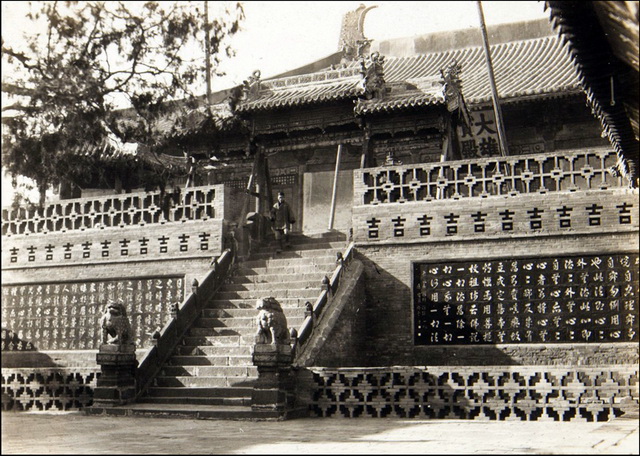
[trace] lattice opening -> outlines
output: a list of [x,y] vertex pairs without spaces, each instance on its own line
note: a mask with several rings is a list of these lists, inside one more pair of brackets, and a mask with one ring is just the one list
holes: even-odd
[[[416,371],[366,373],[325,373],[321,376],[314,375],[317,384],[324,385],[312,394],[313,403],[310,409],[319,416],[364,417],[383,417],[449,419],[507,420],[528,421],[606,421],[612,416],[621,416],[624,412],[621,407],[612,406],[623,397],[628,398],[630,393],[625,385],[629,382],[637,382],[637,372],[626,373],[595,371],[574,371],[569,370],[551,373],[538,371],[514,372],[487,371],[463,372],[451,371],[431,373]],[[593,388],[599,383],[606,386],[609,397],[603,401]],[[634,391],[636,403],[638,394]],[[618,380],[611,380],[615,376]]]

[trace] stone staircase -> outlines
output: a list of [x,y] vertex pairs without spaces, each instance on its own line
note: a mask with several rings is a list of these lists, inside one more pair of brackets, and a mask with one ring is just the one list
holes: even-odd
[[238,263],[236,272],[205,307],[200,317],[190,329],[143,397],[135,404],[126,406],[132,415],[172,416],[219,419],[251,419],[277,417],[261,416],[250,408],[253,384],[257,379],[257,368],[252,364],[251,351],[256,330],[255,319],[256,315],[255,302],[257,298],[273,296],[280,302],[286,315],[289,328],[299,328],[304,319],[305,302],[314,303],[321,292],[321,283],[324,276],[330,276],[336,266],[336,253],[346,248],[346,237],[340,233],[327,233],[311,236],[291,235],[291,248],[275,255],[275,240],[259,248],[248,260]]

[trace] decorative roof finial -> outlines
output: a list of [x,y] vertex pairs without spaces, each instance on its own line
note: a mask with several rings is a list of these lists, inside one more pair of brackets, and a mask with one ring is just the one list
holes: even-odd
[[242,93],[241,100],[245,101],[249,100],[257,95],[260,89],[260,80],[261,74],[260,70],[255,70],[242,84]]
[[443,85],[444,85],[443,90],[444,97],[447,104],[447,108],[449,112],[457,112],[461,120],[470,128],[471,122],[470,114],[462,93],[462,85],[460,76],[462,71],[462,67],[455,59],[450,65],[443,69],[440,69]]
[[360,57],[360,62],[361,68],[360,73],[362,77],[361,85],[364,90],[363,97],[368,100],[374,98],[380,99],[384,97],[385,91],[385,83],[383,66],[384,62],[384,56],[381,56],[378,52],[374,52],[369,57]]
[[377,8],[377,6],[366,7],[363,3],[356,10],[348,12],[344,15],[342,22],[339,44],[339,51],[343,51],[343,61],[352,61],[369,53],[371,40],[366,38],[364,34],[364,22],[366,14],[372,9]]

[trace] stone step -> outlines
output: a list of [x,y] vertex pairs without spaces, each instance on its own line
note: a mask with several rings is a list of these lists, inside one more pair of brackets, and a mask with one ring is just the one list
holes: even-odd
[[[255,303],[256,299],[212,299],[205,304],[204,309],[255,309]],[[315,297],[309,298],[294,297],[290,298],[285,298],[277,299],[283,308],[288,308],[303,307],[307,301],[314,302],[315,300],[321,293],[320,292]]]
[[274,297],[278,300],[285,298],[302,298],[309,299],[314,297],[317,298],[321,291],[319,284],[318,284],[317,288],[297,289],[275,288],[278,284],[274,284],[274,288],[261,290],[245,291],[219,291],[215,296],[215,300],[233,300],[237,299],[250,300],[256,301],[254,300],[268,296]]
[[237,299],[218,299],[217,297],[205,303],[203,310],[210,309],[255,309],[255,300]]
[[[335,231],[331,231],[329,232],[307,233],[295,232],[289,233],[289,240],[294,245],[299,245],[312,244],[322,242],[337,242],[341,241],[346,243],[347,239],[346,233]],[[262,246],[267,246],[276,242],[274,233],[272,231],[268,231]]]
[[[240,266],[237,273],[234,275],[237,277],[245,277],[251,280],[257,276],[262,277],[270,275],[281,277],[291,275],[294,277],[299,274],[315,274],[330,275],[336,269],[336,263],[332,260],[331,262],[310,264],[306,265],[286,265],[276,266],[272,265],[268,267],[266,266]],[[295,279],[291,278],[286,280],[297,280]]]
[[[149,404],[165,404],[188,405],[201,405],[224,406],[251,406],[251,397],[235,397],[231,398],[219,397],[150,397],[144,397],[137,400],[138,403]],[[193,388],[182,388],[190,391]]]
[[251,337],[248,337],[256,331],[249,328],[239,328],[235,329],[231,328],[213,328],[191,327],[188,331],[188,336],[193,337],[222,337],[241,336],[247,339]]
[[335,253],[330,253],[323,251],[311,258],[301,257],[284,257],[264,259],[249,260],[242,262],[240,269],[241,274],[243,268],[279,268],[295,266],[307,266],[336,264],[336,257]]
[[183,345],[188,346],[251,346],[254,341],[253,335],[243,337],[240,335],[194,336],[186,335],[188,336],[183,337]]
[[252,252],[249,260],[274,259],[280,260],[298,258],[319,258],[331,253],[333,256],[334,261],[338,252],[342,252],[347,248],[342,244],[333,247],[330,243],[326,245],[319,245],[318,248],[312,249],[301,249],[296,246],[285,247],[282,251],[277,252],[278,247],[274,245],[263,250]]
[[[306,273],[276,274],[262,274],[240,275],[235,276],[230,279],[230,283],[223,286],[224,289],[232,290],[235,288],[227,288],[233,285],[266,284],[265,285],[278,282],[282,283],[285,278],[288,280],[295,279],[295,283],[302,281],[314,284],[321,283],[322,279],[325,275],[329,275],[326,271],[318,271]],[[292,282],[283,282],[287,284]]]
[[138,403],[122,406],[93,406],[84,408],[83,412],[89,415],[110,416],[153,417],[195,419],[236,420],[276,420],[308,416],[308,409],[300,408],[283,413],[276,410],[253,410],[250,406],[230,405],[184,404],[167,404]]
[[[252,327],[228,328],[201,328],[191,327],[188,331],[188,337],[208,337],[208,338],[240,336],[245,341],[253,340],[253,337],[257,330],[257,326]],[[288,323],[289,331],[292,327],[298,330],[302,323],[303,319],[300,319],[298,324],[298,320],[293,321],[292,323]]]
[[[314,233],[294,231],[289,234],[290,240],[297,243],[303,243],[325,241],[332,241],[339,240],[346,241],[348,233],[339,231],[333,230],[332,231],[312,232]],[[266,241],[275,241],[275,235],[272,231],[268,231],[265,237]]]
[[223,376],[200,376],[196,377],[190,376],[156,376],[154,386],[163,387],[186,387],[190,388],[205,387],[229,387],[233,386],[252,387],[256,385],[257,377]]
[[253,390],[251,387],[196,387],[192,388],[176,387],[149,387],[146,392],[146,397],[159,398],[173,398],[196,397],[209,398],[213,397],[226,398],[251,397]]
[[252,366],[252,358],[250,354],[243,356],[239,355],[233,356],[223,356],[219,355],[215,356],[199,355],[177,355],[171,356],[168,365],[175,366],[190,366],[201,365],[224,366]]
[[[222,329],[224,328],[229,329],[249,328],[256,329],[257,327],[255,318],[257,315],[257,311],[253,310],[254,315],[247,317],[219,318],[199,318],[191,328]],[[283,309],[289,326],[298,326],[303,322],[304,318],[303,309],[296,308],[294,309]]]
[[[304,242],[299,242],[290,239],[290,245],[286,250],[297,252],[311,250],[329,250],[344,251],[348,245],[346,241],[342,240],[335,240],[309,239]],[[253,250],[251,256],[265,253],[268,254],[272,254],[280,246],[275,240],[271,240],[264,243]]]
[[164,365],[160,372],[160,376],[167,377],[177,377],[188,376],[200,378],[203,377],[236,377],[240,378],[257,377],[258,372],[256,367],[252,365],[236,366],[199,365],[178,366],[170,365]]
[[251,357],[251,345],[237,345],[219,344],[217,345],[179,345],[174,349],[173,356],[230,356],[228,357],[242,356]]
[[257,282],[234,283],[226,284],[218,291],[221,292],[228,292],[257,291],[261,292],[268,291],[272,289],[316,289],[320,287],[324,276],[322,273],[318,273],[310,280],[288,280],[289,278],[293,279],[297,279],[297,276],[287,277],[289,276],[284,276],[270,275],[276,280],[273,280]]
[[225,328],[232,329],[252,327],[256,325],[255,320],[255,316],[257,315],[257,311],[253,310],[253,319],[251,315],[245,316],[241,316],[226,318],[213,318],[201,317],[196,320],[191,328],[197,328],[218,329]]
[[337,263],[336,255],[330,252],[324,251],[321,255],[311,258],[282,258],[254,259],[247,259],[238,266],[244,269],[264,268],[275,269],[273,268],[293,267],[300,268],[310,266],[320,266],[333,265]]
[[203,309],[202,314],[202,318],[255,318],[257,315],[257,311],[254,306],[250,308],[207,308]]

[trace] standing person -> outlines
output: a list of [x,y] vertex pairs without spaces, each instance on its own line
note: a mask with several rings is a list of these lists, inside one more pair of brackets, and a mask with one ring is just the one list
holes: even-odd
[[290,207],[285,200],[285,196],[283,192],[279,192],[278,196],[278,200],[271,209],[271,221],[272,221],[276,239],[278,242],[278,248],[275,253],[280,253],[283,249],[283,237],[285,246],[289,248],[289,232],[291,228],[291,225],[295,223],[295,219],[293,215]]

